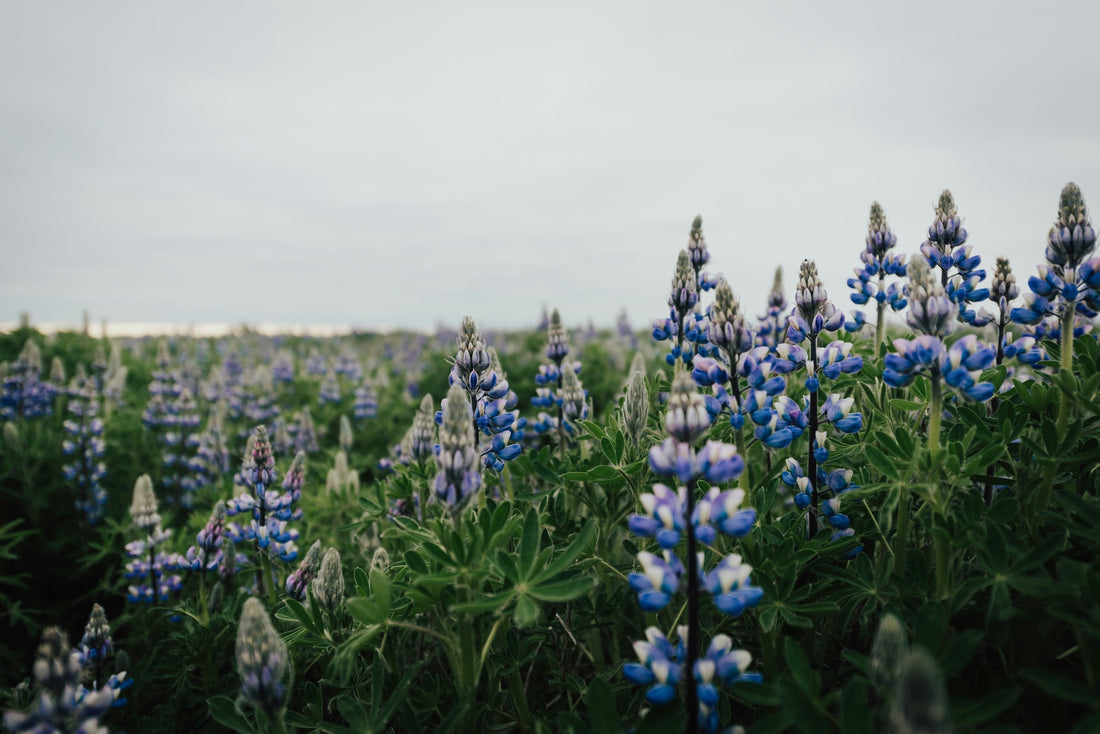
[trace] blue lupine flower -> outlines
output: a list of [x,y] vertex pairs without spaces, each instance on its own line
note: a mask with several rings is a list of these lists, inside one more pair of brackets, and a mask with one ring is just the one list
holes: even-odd
[[699,281],[687,250],[680,250],[668,300],[671,311],[668,319],[659,319],[654,322],[653,337],[656,341],[672,340],[672,350],[665,360],[674,365],[676,359],[681,359],[686,363],[690,362],[692,355],[690,348],[684,346],[688,324],[687,319],[692,313],[698,301]]
[[54,388],[50,383],[39,380],[42,368],[40,350],[35,342],[28,338],[18,358],[8,366],[8,373],[4,375],[0,392],[0,419],[6,420],[19,419],[31,419],[51,414]]
[[103,421],[97,416],[99,399],[94,382],[86,378],[78,378],[70,392],[71,397],[67,408],[74,418],[64,421],[64,428],[69,437],[62,444],[62,453],[74,459],[61,467],[65,480],[74,483],[78,493],[77,508],[82,510],[90,525],[101,520],[107,495],[100,482],[106,474],[105,464],[101,460],[105,451],[105,443],[102,437],[104,426]]
[[293,507],[300,495],[300,467],[304,457],[296,457],[282,492],[271,488],[278,478],[273,452],[265,426],[256,427],[242,466],[241,476],[248,490],[227,503],[226,512],[228,516],[247,515],[251,518],[248,526],[233,522],[228,525],[228,536],[237,544],[248,541],[255,543],[256,548],[271,557],[288,563],[296,560],[298,553],[296,542],[299,532],[289,527],[287,523],[301,518],[301,509]]
[[[674,646],[656,626],[647,628],[645,641],[634,642],[634,651],[641,663],[625,663],[622,674],[633,684],[647,686],[646,699],[649,703],[658,706],[666,705],[676,697],[679,685],[682,680],[685,655],[684,642],[688,634],[686,626],[679,626],[677,630],[679,641]],[[732,648],[732,640],[726,635],[717,635],[712,639],[705,652],[694,664],[692,675],[698,695],[700,731],[712,734],[718,731],[720,724],[717,712],[718,691],[715,682],[727,685],[737,682],[759,682],[763,679],[759,674],[746,672],[753,659],[747,651]]]
[[685,525],[682,500],[676,491],[663,484],[656,484],[651,493],[644,493],[638,498],[646,514],[634,514],[629,518],[628,523],[631,532],[642,537],[654,537],[662,549],[669,550],[679,544]]
[[321,383],[319,391],[318,400],[319,404],[323,405],[327,403],[331,403],[338,404],[341,400],[341,393],[337,375],[334,368],[330,368]]
[[355,391],[353,410],[354,417],[358,420],[363,420],[376,417],[378,408],[378,403],[376,394],[371,384],[367,381],[363,381]]
[[299,415],[296,429],[294,433],[294,451],[308,454],[315,453],[320,450],[315,426],[309,407],[303,407]]
[[714,597],[717,608],[724,613],[731,616],[739,616],[745,609],[758,605],[763,597],[763,589],[751,585],[751,575],[752,567],[742,563],[741,555],[731,554],[720,561],[705,577],[704,586]]
[[702,231],[702,216],[696,216],[692,223],[687,250],[692,267],[695,272],[697,285],[701,291],[709,290],[715,287],[720,281],[714,276],[702,271],[703,266],[711,260]]
[[87,691],[81,684],[81,666],[79,654],[69,647],[67,635],[60,627],[50,627],[43,631],[42,640],[37,652],[33,672],[39,688],[38,698],[29,712],[5,711],[3,717],[3,725],[10,732],[30,732],[34,734],[51,734],[65,732],[80,732],[84,734],[106,734],[107,729],[99,724],[99,718],[109,710],[117,697],[117,691],[106,685],[97,690]]
[[640,663],[628,663],[623,665],[623,673],[633,684],[650,686],[646,692],[646,700],[657,706],[668,704],[675,696],[682,674],[681,656],[659,629],[650,626],[646,631],[647,641],[638,641],[634,643],[634,649]]
[[883,378],[886,383],[894,387],[903,387],[912,383],[918,374],[934,369],[944,377],[945,383],[967,399],[982,402],[990,398],[994,389],[992,383],[976,381],[982,371],[992,365],[995,360],[995,351],[977,340],[976,336],[972,334],[964,337],[945,349],[941,340],[933,336],[923,335],[912,340],[899,339],[894,341],[895,353],[886,355]]
[[[893,282],[887,287],[885,283],[886,275],[905,277],[906,273],[905,256],[891,255],[889,251],[896,246],[897,237],[890,229],[881,206],[873,201],[870,212],[868,234],[865,240],[865,247],[860,256],[862,267],[855,269],[855,278],[848,279],[847,285],[855,291],[849,296],[854,304],[862,306],[874,300],[878,314],[878,322],[882,322],[886,306],[897,312],[906,306],[905,291]],[[857,332],[864,322],[863,312],[855,311],[853,321],[844,323],[846,331]]]
[[722,491],[713,486],[704,498],[697,504],[693,524],[698,540],[708,545],[713,544],[716,537],[715,529],[730,537],[742,538],[748,535],[756,524],[756,512],[753,508],[740,509],[746,493],[740,489]]
[[288,384],[292,382],[294,377],[294,359],[292,355],[284,349],[279,351],[272,363],[271,367],[273,379],[277,382]]
[[946,296],[956,307],[951,315],[965,318],[975,312],[965,309],[965,304],[982,301],[989,297],[989,290],[978,286],[985,276],[985,271],[977,269],[981,261],[980,257],[972,254],[970,246],[965,244],[968,236],[967,230],[963,228],[951,191],[943,190],[935,210],[936,218],[928,230],[928,239],[921,245],[921,252],[927,265],[940,271],[939,282]]
[[671,551],[665,550],[663,558],[647,552],[638,553],[637,559],[642,568],[642,573],[631,573],[628,578],[629,585],[638,595],[639,604],[643,611],[650,612],[658,611],[666,606],[679,588],[679,580],[683,573],[683,566]]

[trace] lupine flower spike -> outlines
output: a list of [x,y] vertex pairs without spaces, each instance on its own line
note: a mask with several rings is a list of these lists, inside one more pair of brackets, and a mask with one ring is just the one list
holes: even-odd
[[[686,701],[690,731],[702,724],[704,731],[714,731],[717,724],[713,686],[718,658],[729,648],[720,640],[703,658],[699,658],[699,603],[700,586],[711,593],[719,610],[734,617],[760,602],[763,590],[751,585],[751,570],[736,553],[723,558],[705,576],[700,569],[704,556],[697,544],[713,545],[719,531],[732,537],[745,537],[755,524],[755,510],[740,508],[745,495],[742,489],[724,491],[715,485],[697,502],[694,496],[699,479],[717,485],[734,480],[744,471],[744,463],[732,445],[709,441],[698,451],[694,446],[710,428],[711,416],[689,373],[676,373],[664,422],[669,437],[650,451],[650,466],[656,474],[684,483],[677,491],[660,483],[639,499],[644,512],[631,516],[628,523],[633,533],[655,539],[662,554],[643,552],[637,557],[642,571],[630,575],[629,582],[645,612],[662,610],[683,586],[688,598],[688,624],[680,634],[681,643],[675,650],[655,628],[646,632],[650,642],[635,645],[641,664],[624,666],[624,674],[634,683],[651,686],[646,697],[653,704],[665,704],[673,698],[684,667],[695,672],[687,682]],[[674,551],[686,536],[686,570]]]
[[685,364],[690,363],[693,355],[690,347],[685,345],[687,339],[686,328],[698,302],[698,283],[688,250],[680,250],[668,300],[670,308],[669,318],[655,320],[652,335],[656,341],[672,340],[672,347],[666,358],[668,365],[675,365],[678,359]]
[[[877,201],[872,203],[864,251],[859,255],[863,266],[855,269],[855,277],[846,282],[855,291],[850,297],[853,303],[863,306],[873,299],[876,304],[877,313],[876,328],[876,353],[881,357],[885,330],[884,316],[887,305],[894,311],[902,310],[907,305],[904,290],[896,282],[887,287],[885,281],[887,275],[904,277],[906,273],[905,256],[891,255],[889,251],[896,246],[897,237],[890,229],[881,205]],[[856,330],[845,323],[846,331]]]
[[939,272],[939,280],[948,298],[957,306],[956,313],[958,319],[977,326],[984,325],[980,316],[967,306],[971,303],[981,302],[988,298],[990,290],[980,287],[980,283],[985,277],[985,271],[979,268],[982,258],[971,253],[971,246],[967,244],[968,234],[957,211],[954,199],[949,190],[943,190],[935,210],[936,218],[928,230],[928,239],[921,245],[921,252],[930,268]]
[[32,670],[40,691],[37,700],[28,713],[5,711],[3,717],[4,728],[13,733],[48,734],[71,732],[79,734],[108,734],[108,729],[99,723],[99,719],[111,708],[117,697],[117,690],[106,685],[99,689],[87,690],[81,684],[82,667],[80,653],[69,646],[67,635],[60,627],[51,627],[44,630]]
[[245,602],[240,619],[236,643],[236,666],[242,682],[237,705],[247,704],[263,712],[277,730],[284,730],[282,722],[286,705],[291,672],[287,647],[275,630],[262,602],[257,597],[249,597]]
[[440,443],[435,456],[438,470],[434,485],[433,499],[444,504],[456,519],[481,487],[481,477],[474,440],[473,416],[466,390],[456,381],[451,385],[442,413],[442,419],[439,431]]

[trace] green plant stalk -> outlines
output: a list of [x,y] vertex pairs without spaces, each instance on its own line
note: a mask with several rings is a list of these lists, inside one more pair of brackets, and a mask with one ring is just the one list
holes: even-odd
[[[1072,371],[1073,349],[1073,321],[1075,309],[1071,304],[1062,316],[1061,331],[1061,340],[1060,373],[1067,375]],[[1052,461],[1045,467],[1043,481],[1036,496],[1034,508],[1034,513],[1036,517],[1048,507],[1057,470],[1057,464]],[[1059,405],[1059,412],[1056,425],[1057,433],[1060,442],[1064,438],[1068,430],[1069,413],[1071,409],[1069,393],[1061,390]]]
[[263,550],[257,547],[257,551],[261,559],[261,576],[259,590],[262,594],[266,588],[269,603],[271,608],[274,609],[277,602],[275,589],[275,585],[271,582],[272,576],[272,568],[270,560],[267,553]]
[[[459,623],[459,662],[458,679],[461,701],[470,706],[468,714],[472,714],[477,684],[477,655],[474,640],[473,619],[470,614],[465,613],[460,616]],[[467,589],[463,596],[464,600],[468,601],[469,594]]]
[[936,598],[944,600],[949,597],[951,582],[949,540],[938,533],[934,538],[934,547],[936,570]]
[[200,599],[201,621],[202,626],[205,627],[209,624],[209,616],[205,578],[205,566],[200,575]]
[[[941,377],[938,366],[933,365],[931,372],[931,392],[928,441],[930,453],[933,460],[938,456],[940,449],[943,399]],[[950,571],[948,539],[940,535],[935,535],[933,540],[936,566],[936,590],[937,598],[943,599],[947,598],[950,581]],[[947,506],[947,501],[940,501],[939,512],[945,510]],[[933,473],[937,468],[933,467]]]
[[911,500],[909,486],[904,484],[900,486],[900,496],[897,510],[894,546],[894,575],[900,578],[904,577],[907,548],[907,541],[910,523],[910,506]]

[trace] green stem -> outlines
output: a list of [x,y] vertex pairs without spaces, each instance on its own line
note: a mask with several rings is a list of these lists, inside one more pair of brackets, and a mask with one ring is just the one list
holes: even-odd
[[275,585],[272,581],[272,568],[270,560],[267,553],[263,550],[258,548],[258,551],[261,558],[261,582],[258,591],[262,594],[266,588],[270,607],[273,611],[277,601],[276,596]]
[[928,429],[928,441],[931,455],[934,459],[939,454],[941,432],[943,396],[942,391],[941,376],[938,365],[934,365],[931,370],[931,390],[930,411]]
[[[1071,375],[1074,346],[1073,330],[1074,310],[1073,304],[1068,304],[1066,312],[1062,317],[1061,334],[1061,349],[1060,372],[1064,375]],[[1067,432],[1070,409],[1070,395],[1063,390],[1060,397],[1059,415],[1057,421],[1058,436],[1060,440],[1064,438]]]
[[473,620],[470,614],[462,614],[459,621],[459,674],[458,678],[462,702],[470,707],[466,715],[472,715],[474,701],[476,694],[477,683],[476,679],[477,661],[477,655],[474,640]]
[[934,546],[936,569],[936,598],[943,600],[948,598],[950,583],[950,566],[949,539],[941,534],[936,534],[934,538]]
[[911,499],[908,485],[901,485],[896,520],[896,529],[894,543],[894,575],[900,578],[904,577],[910,519],[910,509]]
[[205,581],[205,566],[200,576],[200,605],[202,626],[205,627],[209,624],[209,617],[207,595]]

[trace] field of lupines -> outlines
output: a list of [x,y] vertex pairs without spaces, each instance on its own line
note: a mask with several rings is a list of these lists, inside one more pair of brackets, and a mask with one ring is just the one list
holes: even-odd
[[[74,332],[45,337],[28,327],[0,337],[3,436],[0,452],[0,703],[11,732],[370,732],[399,731],[1100,732],[1100,401],[1100,347],[1090,328],[1100,306],[1100,260],[1082,195],[1072,183],[1063,190],[1038,270],[1021,289],[1008,261],[972,250],[952,195],[942,193],[920,252],[903,257],[877,203],[848,293],[828,293],[808,260],[788,291],[779,272],[767,304],[739,304],[732,284],[706,268],[710,257],[698,217],[678,258],[670,292],[652,294],[657,322],[642,339],[624,321],[615,332],[566,331],[557,311],[528,333],[489,333],[463,317],[453,333],[270,338],[96,340]],[[868,312],[845,313],[848,299]]]

